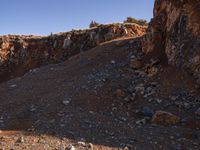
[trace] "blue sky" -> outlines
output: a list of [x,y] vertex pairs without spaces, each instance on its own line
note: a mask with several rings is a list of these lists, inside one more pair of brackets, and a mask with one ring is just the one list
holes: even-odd
[[105,23],[122,22],[126,17],[130,16],[134,17],[148,20],[152,17],[154,0],[1,0],[0,11],[0,35],[7,34],[28,34],[47,35],[52,32],[54,33],[68,31],[72,29],[87,28],[92,19],[100,23]]

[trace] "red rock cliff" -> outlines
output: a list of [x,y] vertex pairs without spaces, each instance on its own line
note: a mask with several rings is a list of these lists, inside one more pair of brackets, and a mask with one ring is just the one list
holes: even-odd
[[148,32],[143,43],[143,51],[148,54],[154,56],[158,57],[164,61],[166,61],[170,64],[174,65],[178,67],[186,69],[196,75],[200,75],[200,0],[155,0],[154,12],[154,16],[150,23],[148,28]]

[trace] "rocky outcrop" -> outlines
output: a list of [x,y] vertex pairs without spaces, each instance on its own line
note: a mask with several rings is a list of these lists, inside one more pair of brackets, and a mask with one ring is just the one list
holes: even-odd
[[155,57],[158,57],[164,61],[166,61],[170,64],[174,65],[178,67],[183,68],[188,70],[195,75],[198,76],[200,75],[200,0],[155,0],[154,13],[154,17],[151,21],[149,25],[148,30],[143,42],[143,50],[146,54],[151,55]]
[[135,24],[111,24],[109,25],[101,25],[97,27],[86,30],[73,30],[69,32],[56,34],[51,34],[53,35],[43,37],[39,36],[25,36],[9,35],[0,37],[0,82],[10,78],[22,75],[29,70],[43,65],[62,62],[72,56],[81,52],[86,51],[104,42],[123,37],[134,37],[141,36],[145,34],[146,28]]

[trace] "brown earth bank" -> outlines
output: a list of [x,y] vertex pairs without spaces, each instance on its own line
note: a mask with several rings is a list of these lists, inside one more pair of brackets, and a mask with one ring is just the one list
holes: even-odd
[[[48,149],[63,150],[86,149],[103,149],[158,150],[198,150],[200,146],[200,101],[198,76],[199,58],[199,0],[184,0],[180,1],[168,0],[155,0],[154,17],[150,23],[146,34],[142,36],[147,28],[131,24],[122,24],[102,26],[88,30],[75,31],[43,37],[5,36],[1,38],[1,68],[2,78],[4,82],[0,84],[0,149]],[[5,79],[10,79],[15,78],[5,82]]]

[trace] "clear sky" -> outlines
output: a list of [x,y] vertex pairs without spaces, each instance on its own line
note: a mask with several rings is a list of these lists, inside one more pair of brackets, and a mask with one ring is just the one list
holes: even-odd
[[72,29],[87,28],[90,22],[94,20],[100,23],[105,23],[122,22],[125,18],[129,16],[137,18],[145,19],[149,21],[152,16],[153,10],[153,6],[154,0],[0,0],[0,35],[7,34],[28,34],[47,35],[52,32],[54,33],[68,31]]

